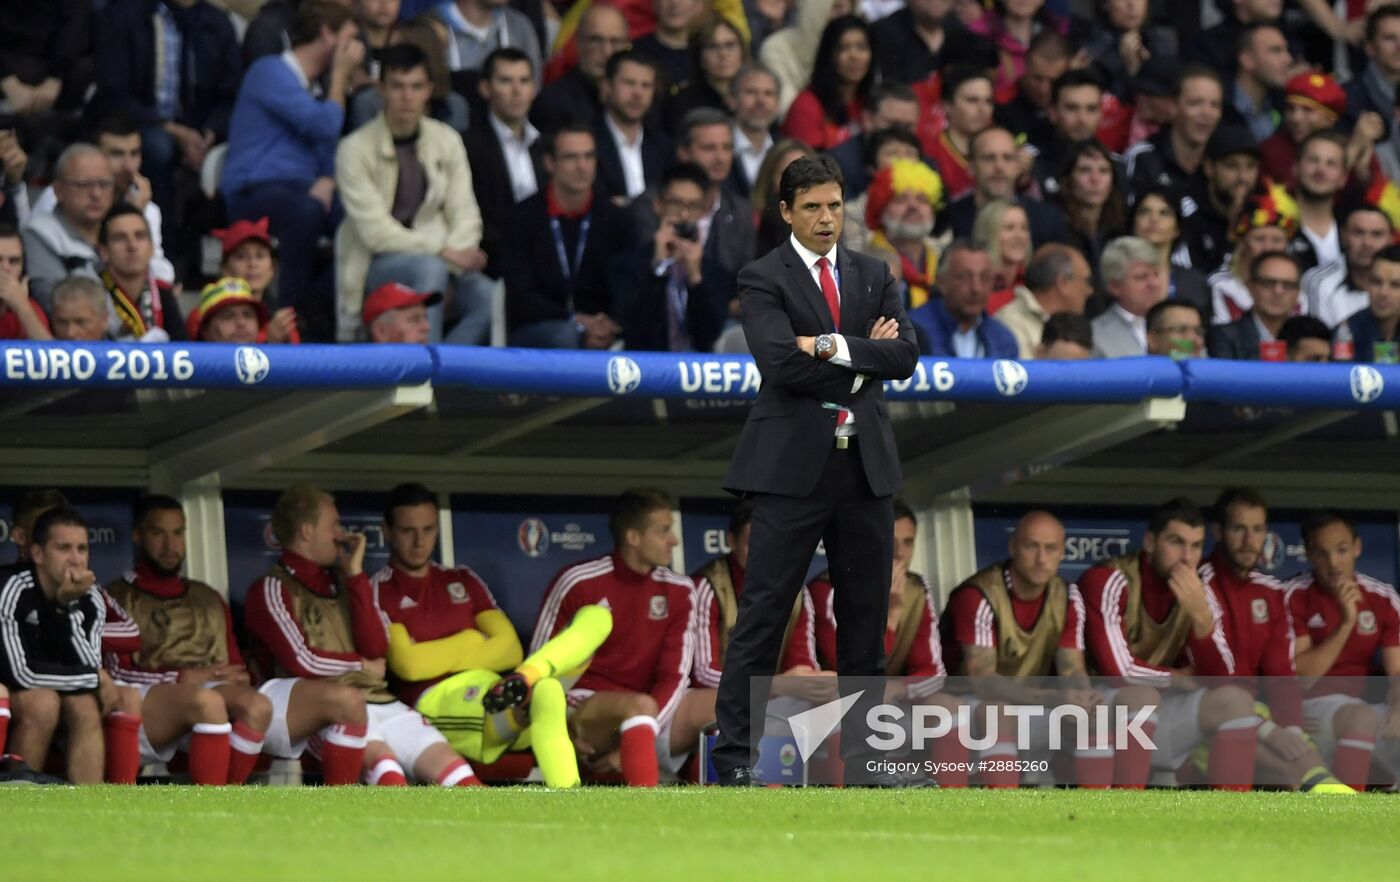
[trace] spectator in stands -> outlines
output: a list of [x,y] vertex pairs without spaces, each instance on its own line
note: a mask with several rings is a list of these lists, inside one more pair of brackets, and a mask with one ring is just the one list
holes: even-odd
[[[761,256],[788,241],[791,234],[789,225],[783,219],[780,209],[779,188],[782,174],[790,163],[800,157],[815,157],[815,151],[795,139],[783,138],[775,143],[768,153],[760,167],[751,195],[752,202],[758,222],[755,253]],[[848,211],[847,216],[848,223],[851,216]],[[855,247],[848,242],[847,248]]]
[[1243,206],[1245,198],[1258,190],[1260,157],[1258,142],[1245,126],[1225,123],[1218,128],[1208,143],[1202,167],[1206,184],[1191,197],[1196,209],[1185,219],[1184,234],[1189,262],[1192,267],[1208,273],[1217,270],[1231,251],[1231,226]]
[[1305,271],[1301,284],[1306,313],[1320,320],[1329,328],[1334,328],[1348,317],[1368,306],[1367,288],[1372,262],[1379,251],[1394,242],[1394,230],[1388,215],[1374,205],[1362,204],[1352,209],[1341,224],[1340,236],[1343,259]]
[[28,280],[24,273],[24,247],[19,231],[7,224],[0,224],[0,339],[26,339],[39,341],[52,339],[48,320],[42,309],[30,296]]
[[1091,267],[1079,251],[1063,244],[1051,243],[1037,249],[1026,270],[1024,284],[1016,286],[1013,300],[996,313],[997,320],[1007,327],[1016,338],[1021,359],[1037,357],[1037,348],[1042,345],[1046,326],[1051,317],[1058,314],[1083,315],[1086,303],[1094,291]]
[[612,258],[609,270],[609,287],[627,348],[639,350],[684,351],[710,351],[729,314],[738,267],[727,267],[718,249],[708,246],[698,226],[704,217],[713,179],[700,165],[681,161],[663,175],[654,207],[660,222],[651,242]]
[[1048,112],[1048,131],[1041,132],[1037,140],[1029,142],[1038,150],[1032,166],[1032,179],[1046,198],[1061,194],[1060,181],[1061,174],[1073,165],[1076,146],[1095,138],[1102,116],[1104,89],[1096,74],[1088,70],[1069,70],[1054,81]]
[[1277,340],[1283,324],[1298,309],[1300,271],[1297,261],[1288,253],[1266,252],[1255,258],[1250,265],[1248,286],[1253,305],[1240,318],[1228,324],[1211,326],[1208,340],[1208,347],[1212,357],[1242,360],[1259,360],[1261,343]]
[[693,80],[697,69],[691,39],[702,19],[707,13],[706,4],[700,0],[654,0],[656,26],[653,32],[637,39],[634,44],[638,52],[654,64],[658,72],[657,94],[659,103],[673,95],[687,83]]
[[843,170],[846,199],[852,199],[864,193],[869,183],[871,164],[867,162],[866,147],[869,138],[879,131],[896,128],[913,134],[918,125],[920,109],[918,101],[912,89],[900,83],[877,86],[872,92],[869,106],[861,114],[860,131],[827,151]]
[[1126,221],[1126,200],[1118,184],[1112,155],[1097,140],[1085,140],[1073,146],[1066,164],[1057,181],[1058,201],[1067,219],[1071,241],[1092,263],[1096,262],[1109,238],[1122,229]]
[[1325,323],[1310,315],[1291,316],[1281,328],[1278,338],[1286,343],[1288,360],[1292,362],[1313,363],[1325,363],[1331,361],[1331,330]]
[[1262,194],[1251,194],[1246,198],[1230,234],[1235,246],[1227,264],[1209,277],[1212,294],[1211,320],[1213,324],[1226,324],[1241,317],[1253,304],[1247,284],[1250,266],[1257,257],[1267,252],[1287,250],[1289,241],[1296,235],[1298,224],[1298,207],[1283,189],[1275,184]]
[[869,253],[901,268],[900,276],[906,288],[906,309],[917,309],[927,303],[934,288],[941,246],[932,236],[935,225],[936,209],[942,204],[943,186],[937,172],[919,160],[897,159],[876,174],[868,192],[864,220],[871,234],[867,246]]
[[1271,22],[1255,22],[1246,26],[1239,34],[1235,71],[1229,98],[1229,112],[1249,129],[1257,141],[1262,142],[1273,134],[1281,118],[1280,94],[1288,81],[1293,62],[1287,41],[1281,29]]
[[1233,75],[1243,32],[1252,24],[1279,21],[1283,10],[1283,0],[1230,0],[1221,11],[1225,13],[1223,21],[1199,34],[1183,46],[1183,52],[1190,62],[1212,68],[1226,75]]
[[354,0],[354,6],[357,22],[360,28],[362,42],[366,45],[368,62],[372,74],[382,52],[390,43],[391,36],[399,17],[401,6],[400,0]]
[[1105,0],[1096,4],[1096,18],[1076,37],[1081,50],[1087,53],[1106,81],[1120,98],[1131,99],[1128,87],[1132,79],[1139,74],[1145,61],[1151,58],[1176,56],[1178,52],[1177,34],[1170,28],[1149,22],[1149,0]]
[[66,148],[57,160],[55,185],[56,209],[50,214],[34,217],[22,230],[32,295],[45,305],[49,293],[59,281],[78,271],[96,277],[99,260],[96,247],[103,219],[113,204],[114,181],[108,160],[96,146],[78,142]]
[[975,244],[986,249],[991,257],[993,270],[993,289],[988,306],[988,312],[997,313],[1013,299],[1015,288],[1023,283],[1025,271],[1033,250],[1033,243],[1030,238],[1028,216],[1023,205],[1005,200],[993,200],[982,207],[974,224],[972,238]]
[[1298,205],[1300,222],[1298,232],[1290,243],[1289,250],[1298,260],[1304,272],[1340,260],[1342,253],[1336,203],[1346,184],[1348,175],[1347,159],[1348,143],[1346,137],[1332,130],[1310,134],[1300,145],[1293,193]]
[[1081,314],[1065,312],[1053,314],[1046,320],[1041,338],[1034,351],[1033,358],[1048,360],[1086,360],[1093,357],[1093,335],[1091,322]]
[[1145,141],[1158,133],[1161,127],[1170,123],[1175,113],[1175,97],[1178,93],[1181,68],[1179,57],[1154,55],[1146,60],[1136,76],[1127,81],[1104,81],[1114,100],[1120,102],[1120,108],[1100,131],[1099,135],[1105,145],[1117,154],[1124,154],[1131,146]]
[[969,24],[968,31],[989,40],[997,47],[1002,59],[995,85],[998,89],[1008,88],[1020,80],[1025,71],[1025,59],[1034,34],[1047,30],[1064,34],[1068,31],[1067,20],[1047,9],[1045,0],[996,0],[978,20]]
[[110,296],[112,311],[108,334],[115,340],[125,342],[162,343],[185,338],[184,321],[174,287],[154,277],[151,271],[153,253],[152,234],[144,213],[124,201],[114,206],[102,221],[99,232],[98,252],[104,267],[99,277]]
[[387,49],[381,67],[381,86],[385,95],[385,113],[344,139],[336,153],[336,173],[347,215],[337,240],[337,269],[341,334],[346,337],[351,316],[362,306],[364,293],[393,281],[417,291],[442,293],[444,309],[431,312],[433,341],[479,346],[489,342],[493,283],[483,274],[488,256],[480,249],[481,217],[472,188],[472,177],[463,142],[451,128],[424,115],[432,85],[423,53],[407,44]]
[[1369,306],[1349,317],[1344,323],[1352,336],[1354,348],[1354,359],[1359,362],[1377,361],[1377,343],[1389,343],[1393,346],[1400,337],[1400,246],[1391,245],[1377,253],[1372,263],[1367,288],[1369,299]]
[[671,154],[671,147],[664,135],[647,127],[646,121],[656,95],[658,70],[652,61],[634,49],[621,51],[609,58],[600,88],[604,111],[594,126],[597,148],[598,180],[602,194],[620,206],[629,204],[660,179]]
[[506,227],[514,233],[503,241],[503,261],[506,292],[506,313],[510,346],[607,349],[621,333],[608,286],[608,258],[628,247],[630,227],[626,214],[605,198],[595,198],[597,167],[594,128],[582,123],[565,123],[551,136],[543,157],[549,181],[538,193],[514,207]]
[[89,0],[60,0],[43,4],[7,4],[0,16],[0,94],[8,105],[8,112],[23,117],[40,118],[54,111],[69,111],[77,108],[85,101],[94,76],[91,48],[91,12],[93,5]]
[[104,603],[89,564],[87,523],[77,511],[62,506],[46,512],[35,521],[29,552],[31,560],[0,569],[0,623],[8,638],[0,643],[0,682],[7,690],[14,724],[8,736],[8,751],[22,756],[36,768],[43,769],[60,724],[64,732],[68,781],[75,784],[94,784],[102,782],[104,757],[101,713],[96,695]]
[[897,160],[922,162],[918,138],[910,131],[894,127],[874,131],[862,137],[862,179],[866,182],[858,195],[853,193],[847,180],[846,197],[843,206],[844,220],[841,239],[848,249],[864,252],[870,247],[871,232],[866,222],[866,211],[869,199],[868,181]]
[[851,14],[855,7],[853,0],[810,0],[797,5],[797,21],[771,35],[764,43],[759,54],[760,60],[774,71],[780,82],[780,113],[786,114],[797,96],[808,86],[813,74],[820,44],[829,21]]
[[566,122],[580,122],[591,126],[602,114],[603,109],[600,91],[609,57],[630,47],[626,19],[615,5],[594,3],[590,5],[581,18],[577,34],[578,64],[542,89],[531,110],[531,120],[545,136],[550,135]]
[[[389,37],[389,46],[406,44],[415,46],[423,51],[433,85],[432,93],[427,112],[431,118],[448,125],[461,135],[469,130],[472,109],[464,96],[453,90],[447,59],[448,38],[446,25],[436,16],[426,14],[416,19],[395,25]],[[347,97],[347,131],[353,131],[381,114],[384,108],[383,93],[368,82],[352,91],[353,97]],[[376,57],[375,64],[379,66],[381,59]]]
[[1197,358],[1206,356],[1206,340],[1207,328],[1203,313],[1194,303],[1166,300],[1157,303],[1149,311],[1146,318],[1147,338],[1146,354],[1170,357],[1174,359]]
[[951,16],[952,0],[910,0],[898,10],[874,23],[871,30],[877,57],[881,59],[881,74],[887,81],[908,85],[923,81],[941,68],[949,46],[968,37],[966,30],[955,17]]
[[1158,250],[1159,266],[1168,285],[1168,298],[1192,303],[1204,311],[1210,306],[1210,293],[1206,274],[1193,268],[1180,266],[1175,257],[1185,253],[1186,248],[1181,239],[1182,224],[1180,198],[1162,187],[1151,187],[1137,195],[1132,214],[1132,234],[1147,241]]
[[174,171],[181,166],[198,173],[210,148],[228,138],[241,74],[237,38],[227,14],[204,0],[131,0],[109,4],[97,19],[100,38],[95,40],[98,94],[94,101],[103,113],[126,113],[141,126],[142,172],[151,182],[152,197],[164,214],[167,238],[174,233]]
[[1392,120],[1397,100],[1396,84],[1400,81],[1400,4],[1387,3],[1371,9],[1366,21],[1364,49],[1369,61],[1364,70],[1353,78],[1346,88],[1346,110],[1340,126],[1344,129],[1350,129],[1365,112],[1378,114],[1384,120]]
[[18,133],[12,129],[0,130],[0,164],[3,168],[3,176],[0,180],[0,222],[18,226],[30,216],[28,187],[25,177],[29,159],[21,145]]
[[749,59],[747,39],[732,22],[720,17],[711,17],[690,37],[694,74],[667,98],[662,105],[666,131],[673,136],[678,134],[683,120],[689,111],[699,107],[705,107],[728,113],[734,110],[731,96],[734,78]]
[[971,236],[977,213],[984,204],[996,199],[1015,201],[1026,209],[1032,241],[1041,244],[1070,241],[1064,217],[1055,206],[1035,200],[1017,198],[1016,183],[1022,172],[1022,165],[1015,138],[1006,128],[994,127],[981,132],[970,141],[973,188],[968,195],[950,202],[946,214],[954,236]]
[[958,66],[946,71],[943,82],[944,107],[947,115],[947,126],[934,141],[923,143],[924,152],[940,170],[950,200],[960,200],[972,193],[976,187],[975,172],[971,161],[972,147],[979,134],[991,126],[994,103],[992,80],[986,71],[969,66]]
[[740,69],[731,82],[730,99],[734,107],[736,120],[733,132],[735,148],[735,160],[729,183],[730,188],[738,195],[749,199],[764,160],[774,145],[774,134],[778,111],[779,84],[775,75],[760,63],[750,62]]
[[[261,4],[256,13],[249,21],[242,40],[241,55],[244,68],[251,67],[253,63],[264,56],[280,54],[290,48],[289,32],[297,8],[303,0],[267,0]],[[350,6],[348,1],[342,5]]]
[[365,298],[362,317],[371,343],[399,343],[423,345],[430,342],[430,322],[427,311],[441,302],[441,295],[436,292],[418,292],[396,282],[388,282],[376,289]]
[[1033,37],[1025,59],[1025,71],[1016,86],[1015,95],[997,106],[994,113],[994,124],[1008,129],[1019,139],[1026,143],[1039,144],[1047,140],[1051,127],[1049,116],[1053,84],[1069,70],[1073,50],[1065,36],[1054,30],[1042,30]]
[[[292,50],[280,56],[266,56],[253,63],[244,80],[233,115],[227,161],[221,185],[231,220],[269,217],[271,233],[280,241],[280,305],[296,305],[302,318],[319,327],[331,306],[324,287],[316,281],[317,243],[322,236],[333,234],[341,213],[335,198],[335,148],[344,120],[344,104],[350,75],[363,61],[364,51],[348,9],[328,0],[306,0],[298,8],[291,29]],[[312,97],[309,84],[329,68],[331,84],[324,100]]]
[[188,321],[189,339],[210,342],[241,343],[301,343],[300,335],[295,323],[295,315],[287,308],[270,315],[264,301],[252,290],[244,279],[236,277],[224,277],[204,287],[197,308],[191,312]]
[[936,294],[923,306],[908,313],[915,328],[922,354],[946,357],[973,358],[1017,358],[1018,345],[1012,332],[986,312],[986,304],[991,292],[992,272],[989,254],[966,240],[954,240],[942,253],[938,265]]
[[54,340],[75,342],[97,342],[107,338],[109,309],[108,296],[101,284],[96,279],[85,276],[70,276],[57,284],[52,290],[50,296],[50,323]]
[[1128,235],[1112,241],[1104,248],[1099,265],[1100,279],[1115,303],[1093,321],[1096,358],[1111,358],[1142,355],[1147,352],[1147,332],[1146,317],[1151,308],[1165,298],[1166,287],[1162,282],[1156,249],[1149,242]]
[[809,86],[794,99],[786,114],[783,125],[784,133],[819,151],[831,149],[859,132],[860,113],[868,106],[877,71],[872,54],[869,27],[863,20],[849,15],[833,19],[823,32]]
[[[277,303],[277,263],[276,244],[269,231],[269,219],[265,217],[254,221],[244,220],[233,223],[228,228],[212,230],[212,234],[221,244],[222,256],[220,276],[240,278],[246,282],[253,296],[265,305]],[[295,327],[296,315],[294,307],[282,307],[273,314],[272,323],[284,323]]]
[[448,59],[455,91],[467,95],[475,93],[475,75],[479,72],[486,57],[497,48],[518,47],[529,57],[534,71],[542,73],[544,60],[538,36],[528,17],[505,0],[444,0],[435,9],[436,14],[449,27]]
[[1215,69],[1190,65],[1183,70],[1178,81],[1173,121],[1146,140],[1130,147],[1125,156],[1129,192],[1136,194],[1154,186],[1168,187],[1183,193],[1202,190],[1206,182],[1202,168],[1206,155],[1206,147],[1222,117],[1223,91],[1221,76]]
[[[1274,134],[1261,143],[1261,172],[1270,179],[1291,188],[1294,184],[1298,146],[1313,132],[1333,130],[1347,109],[1347,94],[1332,76],[1317,72],[1304,72],[1294,76],[1286,83],[1283,121]],[[1380,170],[1375,151],[1377,142],[1385,135],[1385,124],[1380,115],[1368,111],[1357,117],[1348,145],[1348,167],[1359,180],[1367,180]]]

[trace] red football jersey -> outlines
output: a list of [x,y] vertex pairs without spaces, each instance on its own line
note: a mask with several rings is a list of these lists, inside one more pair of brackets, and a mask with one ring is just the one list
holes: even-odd
[[[1357,621],[1326,677],[1358,678],[1377,673],[1375,661],[1381,649],[1400,646],[1400,598],[1393,587],[1357,572],[1356,579],[1361,595]],[[1317,584],[1313,572],[1307,572],[1283,584],[1295,635],[1309,637],[1314,647],[1327,640],[1339,627],[1342,617],[1341,605],[1334,595]],[[1347,679],[1329,683],[1320,682],[1307,692],[1308,697],[1339,693],[1361,697],[1364,683]]]
[[[4,308],[0,313],[0,339],[29,339],[18,315],[14,311],[8,308]],[[46,328],[51,327],[44,311],[35,300],[31,298],[29,304],[41,324]]]
[[934,140],[924,142],[925,155],[934,162],[944,185],[944,194],[945,204],[955,201],[972,192],[975,182],[968,158],[952,143],[947,132],[942,130]]
[[1199,660],[1195,666],[1195,674],[1211,677],[1240,676],[1246,688],[1254,688],[1254,677],[1263,677],[1267,701],[1274,721],[1282,725],[1302,725],[1301,692],[1293,660],[1294,630],[1288,612],[1283,588],[1277,579],[1255,570],[1243,577],[1236,576],[1218,551],[1200,568],[1200,576],[1220,606],[1229,655],[1222,658],[1223,664]]
[[[723,657],[721,635],[723,614],[713,588],[707,578],[698,575],[692,577],[695,587],[695,632],[693,636],[696,652],[692,673],[692,682],[699,688],[718,688],[723,668]],[[805,607],[793,628],[779,665],[780,671],[786,671],[796,666],[818,668],[813,640],[812,624],[813,618]],[[736,599],[742,598],[744,572],[730,561],[730,573]]]
[[[472,570],[466,567],[446,569],[433,562],[426,576],[419,578],[411,576],[392,566],[387,566],[371,577],[375,605],[388,623],[402,624],[416,643],[450,637],[463,631],[477,629],[476,618],[482,611],[499,609],[487,586]],[[413,682],[400,681],[391,674],[391,688],[403,702],[412,706],[424,691],[447,676]]]
[[[1171,670],[1168,666],[1151,664],[1133,655],[1127,637],[1127,624],[1123,621],[1127,605],[1128,579],[1112,565],[1097,565],[1084,572],[1077,583],[1085,608],[1085,639],[1091,669],[1104,675],[1121,678],[1131,683],[1165,688],[1171,685]],[[1223,655],[1229,652],[1219,605],[1208,591],[1207,599],[1215,616],[1215,627],[1207,638],[1188,637],[1181,654],[1180,664],[1196,666],[1200,661],[1213,666],[1223,665]],[[1166,621],[1177,601],[1174,593],[1149,565],[1145,554],[1139,553],[1138,561],[1143,614],[1158,623]]]
[[690,579],[661,566],[644,575],[630,570],[615,553],[565,567],[555,578],[544,599],[529,652],[533,652],[570,623],[575,612],[584,605],[593,604],[608,606],[613,618],[612,631],[574,687],[582,690],[650,693],[659,708],[658,718],[664,728],[679,704],[691,672],[694,651],[694,586]]
[[138,652],[141,648],[141,633],[136,623],[102,585],[97,587],[105,603],[106,609],[106,620],[103,627],[101,642],[101,649],[104,655],[131,653]]
[[[925,592],[925,603],[918,627],[901,670],[886,670],[887,675],[918,679],[908,686],[909,696],[916,698],[932,695],[942,688],[947,677],[934,603],[930,587],[920,576]],[[828,580],[815,579],[804,588],[804,618],[809,616],[814,620],[813,635],[817,661],[823,670],[837,670],[837,625],[834,607],[834,588]],[[898,628],[887,628],[884,635],[884,649],[887,660],[895,649],[898,638]]]

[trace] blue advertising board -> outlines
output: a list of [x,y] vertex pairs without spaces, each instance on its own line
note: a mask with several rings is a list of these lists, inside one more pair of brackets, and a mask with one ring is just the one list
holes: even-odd
[[[119,577],[134,565],[134,550],[132,542],[132,503],[137,491],[91,491],[63,489],[71,504],[81,512],[89,525],[90,566],[99,581],[105,584]],[[0,559],[8,563],[17,559],[18,551],[12,537],[14,503],[32,488],[11,488],[0,493],[0,542],[5,547],[0,553]]]

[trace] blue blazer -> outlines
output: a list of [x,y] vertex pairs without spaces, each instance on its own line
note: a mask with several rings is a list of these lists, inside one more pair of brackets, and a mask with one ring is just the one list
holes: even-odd
[[[909,317],[914,326],[919,343],[920,352],[925,355],[945,357],[956,357],[951,338],[957,329],[957,322],[951,315],[940,297],[935,296],[922,306],[910,312]],[[981,324],[977,327],[976,334],[987,358],[1017,359],[1019,355],[1019,346],[1013,333],[1004,325],[984,312]]]

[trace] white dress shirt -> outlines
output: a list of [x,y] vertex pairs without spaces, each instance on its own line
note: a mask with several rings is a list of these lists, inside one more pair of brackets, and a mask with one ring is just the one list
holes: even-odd
[[1145,318],[1134,314],[1125,309],[1120,305],[1115,303],[1112,307],[1123,321],[1127,324],[1144,353],[1147,351],[1147,330]]
[[[821,269],[817,262],[824,257],[828,260],[830,269],[836,282],[838,307],[841,301],[840,286],[836,261],[838,246],[834,245],[825,255],[810,250],[800,243],[795,235],[790,235],[790,242],[810,274],[819,291],[821,290]],[[828,360],[834,364],[848,369],[852,367],[849,347],[843,335],[837,332],[833,336],[837,352]],[[831,403],[823,403],[830,408],[845,411],[847,415],[845,422],[836,429],[836,436],[853,436],[857,434],[855,414],[847,409]],[[860,389],[865,379],[864,375],[856,374],[852,387],[852,394]]]
[[539,189],[530,149],[541,135],[534,126],[526,121],[521,135],[517,136],[510,128],[493,114],[488,114],[491,126],[501,147],[510,181],[514,201],[518,203],[534,195]]
[[771,133],[766,134],[764,142],[757,148],[753,147],[752,143],[740,127],[736,125],[733,129],[733,135],[736,160],[740,162],[745,179],[751,187],[755,182],[762,163],[774,143]]
[[629,142],[626,137],[614,123],[610,115],[605,112],[604,117],[606,125],[617,147],[623,168],[626,191],[626,196],[630,201],[645,192],[646,186],[644,164],[642,156],[643,131],[639,129],[635,142]]

